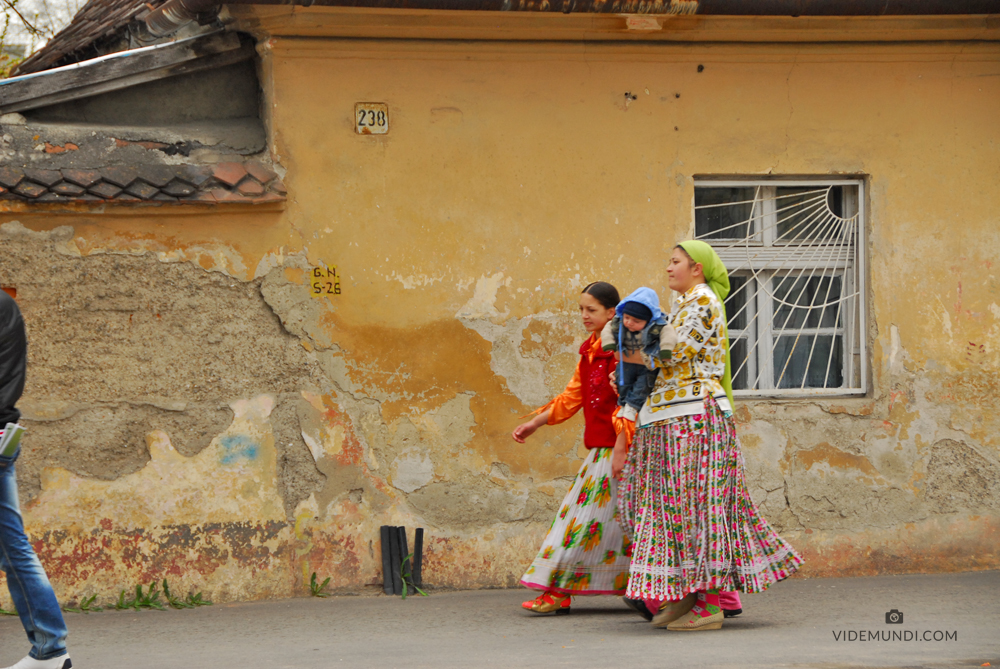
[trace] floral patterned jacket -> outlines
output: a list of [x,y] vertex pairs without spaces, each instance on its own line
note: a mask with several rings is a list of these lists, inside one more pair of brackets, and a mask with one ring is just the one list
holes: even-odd
[[730,411],[731,407],[721,384],[725,367],[725,354],[723,338],[726,334],[726,326],[718,299],[709,287],[704,283],[696,285],[675,300],[669,320],[677,332],[678,340],[670,359],[664,361],[658,357],[652,359],[653,364],[662,369],[653,391],[639,414],[639,427],[678,417],[702,413],[705,398],[713,396],[723,411]]

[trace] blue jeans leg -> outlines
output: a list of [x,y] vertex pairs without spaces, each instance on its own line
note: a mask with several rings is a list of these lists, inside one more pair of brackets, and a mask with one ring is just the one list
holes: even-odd
[[0,457],[0,569],[5,572],[10,594],[32,647],[28,655],[39,660],[45,660],[65,654],[67,630],[58,601],[44,570],[26,536],[20,511],[13,459]]

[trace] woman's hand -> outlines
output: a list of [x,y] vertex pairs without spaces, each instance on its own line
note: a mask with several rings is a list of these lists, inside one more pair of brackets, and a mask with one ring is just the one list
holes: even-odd
[[550,411],[546,411],[541,414],[517,427],[512,434],[512,438],[519,443],[525,443],[525,439],[534,433],[541,426],[547,424],[550,415]]
[[618,478],[625,466],[627,458],[627,445],[625,431],[618,434],[615,445],[613,449],[612,460],[612,469],[613,477]]
[[617,365],[609,375],[609,381],[617,396],[618,393],[618,388],[616,378],[617,380]]

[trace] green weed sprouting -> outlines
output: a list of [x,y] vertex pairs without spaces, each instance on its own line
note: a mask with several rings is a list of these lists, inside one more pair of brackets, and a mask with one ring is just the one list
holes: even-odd
[[[412,552],[403,559],[400,570],[402,585],[402,599],[406,599],[408,592],[408,588],[411,588],[422,596],[428,596],[428,594],[420,588],[415,585],[412,578],[412,562],[413,554]],[[407,568],[409,562],[411,567]]]
[[88,598],[84,597],[80,602],[79,607],[62,607],[62,610],[67,612],[82,613],[100,612],[104,610],[103,607],[95,606],[94,603],[97,595],[95,594]]
[[328,585],[332,577],[327,577],[321,584],[317,583],[317,573],[313,571],[309,586],[311,596],[325,598],[329,596],[329,594],[322,591],[328,586]]
[[15,607],[11,610],[6,610],[0,607],[0,615],[5,616],[15,616],[19,615]]
[[209,606],[213,604],[213,602],[202,597],[202,593],[200,592],[194,594],[189,594],[186,599],[186,603],[190,605],[194,608],[202,606]]
[[162,582],[163,593],[168,605],[172,608],[177,609],[186,609],[195,608],[195,606],[180,598],[171,593],[166,579],[164,578]]
[[120,597],[114,606],[116,610],[132,609],[136,611],[144,609],[156,609],[162,611],[166,610],[162,602],[159,601],[160,592],[158,588],[158,584],[154,581],[149,587],[148,591],[144,592],[141,584],[136,586],[135,591],[135,596],[127,600],[124,588],[120,593]]

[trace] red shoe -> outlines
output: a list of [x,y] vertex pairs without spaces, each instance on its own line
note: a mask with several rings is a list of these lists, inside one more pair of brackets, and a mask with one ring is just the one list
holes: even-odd
[[571,595],[559,595],[553,591],[546,591],[534,600],[523,602],[522,607],[533,612],[543,614],[554,613],[557,615],[565,615],[570,613]]

